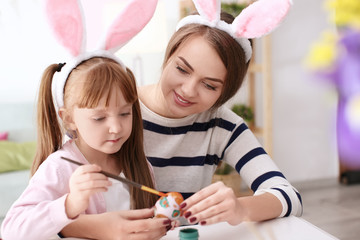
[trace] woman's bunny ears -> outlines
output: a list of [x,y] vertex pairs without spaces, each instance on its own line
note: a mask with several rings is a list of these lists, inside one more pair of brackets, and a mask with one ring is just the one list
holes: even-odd
[[251,46],[248,38],[257,38],[266,35],[279,25],[288,12],[292,3],[292,0],[259,0],[250,5],[241,12],[234,20],[232,25],[220,20],[221,4],[221,0],[193,0],[194,3],[199,15],[191,15],[184,18],[177,24],[177,30],[186,25],[195,23],[217,28],[226,32],[239,42],[244,50],[247,63],[250,59],[252,54]]
[[97,51],[91,52],[86,52],[86,40],[85,21],[82,8],[79,0],[46,0],[46,10],[50,25],[53,29],[56,36],[64,47],[68,49],[69,53],[74,57],[61,69],[61,72],[55,74],[52,85],[52,91],[55,105],[58,109],[63,106],[63,90],[68,76],[75,67],[83,61],[87,60],[93,57],[104,57],[112,59],[118,62],[125,69],[125,65],[113,54],[123,46],[145,27],[152,17],[156,8],[158,0],[128,0],[128,4],[123,8],[108,30],[106,35],[101,43]]

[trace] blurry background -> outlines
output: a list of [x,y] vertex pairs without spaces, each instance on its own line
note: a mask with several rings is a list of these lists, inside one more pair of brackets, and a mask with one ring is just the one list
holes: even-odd
[[[313,42],[323,30],[332,28],[323,6],[324,1],[294,0],[293,6],[285,21],[270,35],[270,71],[272,83],[271,88],[272,99],[270,103],[271,109],[271,150],[269,149],[274,160],[289,180],[299,182],[308,180],[334,178],[338,176],[338,163],[335,134],[336,95],[333,88],[317,81],[305,66],[304,61]],[[42,72],[49,64],[66,61],[67,53],[54,38],[47,25],[43,12],[41,0],[1,0],[0,6],[0,131],[9,131],[9,140],[20,141],[35,139],[34,123],[35,117],[33,109]],[[180,15],[181,0],[159,0],[155,16],[143,31],[118,53],[127,65],[134,70],[139,84],[145,84],[157,82],[167,41],[173,32]],[[93,39],[109,24],[117,9],[123,5],[126,0],[111,0],[101,1],[104,6],[100,9],[98,0],[84,0],[85,15],[92,15],[87,20],[88,35]],[[256,126],[264,126],[263,92],[260,75],[255,78],[257,106],[254,110]],[[229,103],[247,102],[247,81],[237,96]],[[258,44],[256,52],[261,55],[262,48]],[[89,41],[89,48],[93,47],[96,41]]]

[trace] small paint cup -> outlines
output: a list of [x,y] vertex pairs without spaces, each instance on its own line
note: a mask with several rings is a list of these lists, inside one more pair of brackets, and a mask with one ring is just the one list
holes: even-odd
[[194,228],[183,228],[185,229],[181,229],[179,233],[179,239],[182,240],[198,240],[199,236],[198,230]]

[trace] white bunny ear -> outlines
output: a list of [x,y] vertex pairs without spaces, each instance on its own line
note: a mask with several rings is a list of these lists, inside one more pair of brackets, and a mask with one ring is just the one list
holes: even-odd
[[196,8],[200,15],[210,22],[218,21],[220,18],[221,5],[221,1],[219,0],[193,0],[194,3]]
[[69,51],[73,56],[77,56],[83,51],[85,43],[85,37],[84,22],[81,8],[78,0],[46,0],[46,10],[49,22],[53,29],[56,36],[59,40]]
[[122,11],[110,27],[108,31],[103,49],[108,51],[115,52],[142,30],[152,17],[156,9],[157,4],[158,0],[132,0]]
[[289,11],[291,4],[291,0],[258,0],[243,10],[235,20],[233,21],[232,26],[234,32],[237,37],[250,38],[255,38],[260,37],[267,34],[277,27]]

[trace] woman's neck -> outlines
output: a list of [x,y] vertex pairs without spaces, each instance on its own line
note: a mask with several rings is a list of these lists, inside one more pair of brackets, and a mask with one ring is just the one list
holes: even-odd
[[153,85],[148,85],[140,87],[138,93],[139,93],[139,97],[142,103],[149,109],[159,115],[164,117],[168,117],[169,114],[167,108],[168,110],[167,105],[162,92],[159,84],[151,84]]

